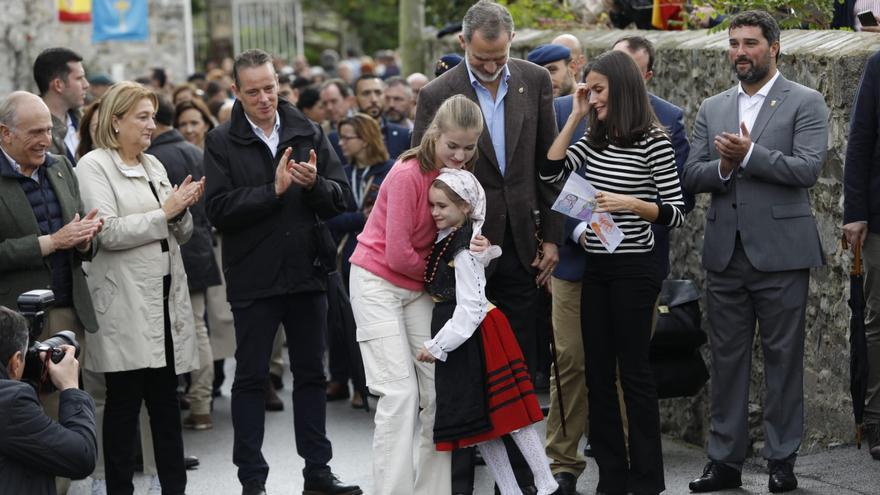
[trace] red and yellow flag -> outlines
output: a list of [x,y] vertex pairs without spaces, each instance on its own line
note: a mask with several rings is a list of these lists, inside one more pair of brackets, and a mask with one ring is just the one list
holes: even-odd
[[665,30],[683,30],[683,24],[668,25],[670,20],[680,20],[680,15],[684,7],[684,0],[654,0],[652,15],[652,24],[656,29]]
[[92,9],[91,0],[57,0],[58,6],[58,17],[60,22],[91,22],[91,11]]

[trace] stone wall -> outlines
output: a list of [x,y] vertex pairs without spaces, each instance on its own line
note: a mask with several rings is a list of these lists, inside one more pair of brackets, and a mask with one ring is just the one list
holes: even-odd
[[[786,77],[815,89],[825,95],[830,111],[828,156],[818,183],[811,191],[813,207],[828,265],[811,272],[805,353],[806,431],[802,452],[853,442],[852,402],[849,395],[848,306],[848,272],[852,257],[840,249],[843,166],[852,100],[866,57],[880,48],[880,36],[864,33],[792,30],[782,32],[780,69]],[[691,129],[701,101],[732,86],[736,82],[726,58],[727,32],[688,31],[684,32],[639,32],[653,41],[658,49],[654,78],[648,86],[652,92],[684,108],[687,130]],[[673,233],[671,253],[673,277],[692,278],[702,285],[704,280],[700,257],[708,195],[700,195],[697,208],[688,216],[686,226]],[[695,398],[661,401],[663,431],[693,443],[704,444],[708,429],[708,387]],[[753,370],[749,409],[753,447],[757,453],[763,444],[761,419],[764,390],[760,348],[758,344],[753,354]],[[582,40],[588,57],[592,58],[606,50],[626,32],[605,30],[573,32]],[[559,33],[524,31],[518,32],[511,54],[523,58],[533,46],[548,42]],[[433,56],[459,50],[456,42],[447,38],[442,42],[432,41]],[[798,246],[778,246],[781,250],[794,249]]]
[[184,2],[190,0],[149,0],[149,40],[142,42],[105,42],[93,44],[91,40],[91,23],[62,23],[57,20],[57,0],[10,0],[3,2],[3,14],[0,19],[0,67],[5,68],[0,73],[0,97],[18,89],[36,91],[32,73],[33,60],[43,49],[58,46],[69,47],[83,56],[87,74],[101,72],[119,79],[131,79],[148,74],[150,69],[159,66],[167,69],[173,81],[185,80],[186,74],[184,23]]

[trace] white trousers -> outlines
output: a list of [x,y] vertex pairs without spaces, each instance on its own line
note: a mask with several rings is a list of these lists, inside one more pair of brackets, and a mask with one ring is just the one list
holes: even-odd
[[417,362],[415,356],[430,336],[433,302],[425,292],[400,288],[360,267],[352,265],[350,280],[351,303],[357,326],[357,337],[363,358],[367,385],[379,398],[376,408],[373,444],[373,493],[385,495],[448,495],[451,491],[451,453],[436,451],[433,442],[433,428],[435,411],[434,364]]

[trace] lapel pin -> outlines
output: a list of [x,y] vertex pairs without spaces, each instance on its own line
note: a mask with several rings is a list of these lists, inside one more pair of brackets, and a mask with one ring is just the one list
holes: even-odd
[[524,88],[523,87],[519,87],[518,91],[521,95],[524,91]]
[[770,102],[770,106],[772,107],[776,107],[775,106],[777,102],[777,100],[771,100]]
[[59,178],[63,178],[62,174],[59,170],[59,172],[57,172],[57,174]]

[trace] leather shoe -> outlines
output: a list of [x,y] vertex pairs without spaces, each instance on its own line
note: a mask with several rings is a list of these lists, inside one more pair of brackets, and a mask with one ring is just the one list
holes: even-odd
[[742,485],[741,472],[720,462],[710,461],[705,467],[701,477],[690,482],[689,485],[690,492],[709,492],[737,488]]
[[573,473],[565,472],[560,472],[553,475],[553,476],[559,487],[552,495],[577,495],[576,488],[577,478]]
[[524,487],[520,487],[523,495],[537,495],[538,492],[536,487],[534,486],[522,486]]
[[256,481],[249,481],[243,483],[242,491],[242,495],[267,495],[264,482]]
[[363,493],[359,486],[355,485],[345,485],[328,469],[313,473],[308,475],[304,481],[304,486],[303,495],[362,495]]
[[328,402],[346,399],[350,396],[350,393],[347,384],[332,381],[327,384],[326,391],[326,399]]
[[267,380],[265,390],[265,411],[284,411],[284,403],[277,394],[271,382],[271,380]]
[[191,470],[196,469],[200,465],[200,461],[198,457],[189,455],[185,455],[184,458],[184,465],[187,470]]
[[769,491],[772,493],[780,493],[795,490],[798,485],[797,479],[793,471],[793,465],[784,461],[769,461],[769,468],[770,474],[768,484]]
[[865,423],[864,428],[864,433],[868,443],[870,456],[875,460],[880,460],[880,423]]

